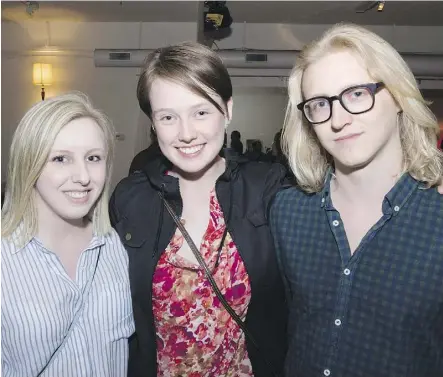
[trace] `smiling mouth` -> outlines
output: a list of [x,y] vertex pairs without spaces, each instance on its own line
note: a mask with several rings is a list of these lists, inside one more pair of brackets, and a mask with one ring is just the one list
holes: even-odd
[[88,191],[71,191],[65,192],[65,194],[74,199],[81,199],[86,197],[91,190],[86,190]]
[[193,154],[198,152],[203,148],[204,144],[202,144],[198,145],[189,147],[181,147],[177,148],[179,151],[185,154]]

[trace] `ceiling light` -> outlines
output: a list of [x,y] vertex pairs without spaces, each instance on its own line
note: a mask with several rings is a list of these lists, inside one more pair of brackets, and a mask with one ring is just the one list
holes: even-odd
[[382,12],[384,8],[385,5],[385,1],[383,0],[378,2],[377,10],[378,12]]
[[33,16],[34,12],[39,9],[39,3],[36,1],[25,1],[27,2],[23,2],[26,6],[26,12],[29,16]]

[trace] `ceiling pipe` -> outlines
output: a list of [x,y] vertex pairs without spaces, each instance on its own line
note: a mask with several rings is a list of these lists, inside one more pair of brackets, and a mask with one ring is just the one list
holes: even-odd
[[[228,68],[243,69],[261,69],[265,70],[269,69],[280,70],[291,70],[295,63],[300,51],[274,50],[216,50]],[[96,67],[141,67],[149,53],[153,51],[152,49],[94,49],[94,62]],[[415,76],[443,78],[443,54],[401,53],[402,56],[411,69]]]

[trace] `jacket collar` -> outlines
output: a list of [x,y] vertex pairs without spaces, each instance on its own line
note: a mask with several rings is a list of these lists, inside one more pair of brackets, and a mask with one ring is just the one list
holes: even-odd
[[[143,169],[143,171],[146,175],[151,185],[157,190],[163,192],[166,197],[171,198],[178,196],[180,196],[178,179],[176,177],[166,174],[168,170],[172,170],[173,165],[163,154],[148,162]],[[223,181],[228,182],[235,178],[239,165],[249,161],[243,157],[229,156],[225,157],[226,163],[226,168],[222,175],[219,177],[218,181]]]

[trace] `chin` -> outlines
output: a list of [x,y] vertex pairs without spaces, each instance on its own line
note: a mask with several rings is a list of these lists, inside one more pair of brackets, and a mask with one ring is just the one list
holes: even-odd
[[188,158],[180,156],[175,156],[170,160],[175,167],[180,170],[184,172],[193,174],[197,173],[202,172],[208,168],[216,161],[218,154],[209,156],[207,155],[203,155],[196,157],[192,158]]
[[345,171],[352,171],[360,169],[365,167],[370,163],[371,159],[361,157],[357,157],[351,158],[347,157],[349,158],[345,158],[335,159],[336,168],[338,166],[339,168],[344,170]]
[[64,211],[60,211],[58,215],[62,218],[67,221],[76,221],[82,219],[87,216],[91,211],[92,207],[88,205],[87,207],[77,208],[65,208]]
[[196,174],[202,172],[207,169],[210,165],[210,163],[193,163],[195,164],[187,163],[185,164],[181,163],[177,163],[179,164],[174,164],[176,168],[186,173],[191,174]]

